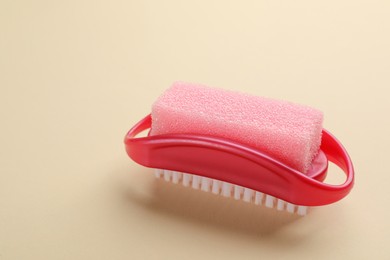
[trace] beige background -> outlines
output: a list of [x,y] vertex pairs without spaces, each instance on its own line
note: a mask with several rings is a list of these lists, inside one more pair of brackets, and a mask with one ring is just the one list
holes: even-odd
[[[262,259],[390,259],[389,151],[390,23],[390,1],[380,1],[169,1],[30,1],[0,0],[0,259]],[[148,112],[154,99],[175,80],[194,82],[307,104],[323,110],[325,114],[325,127],[330,130],[344,143],[353,159],[356,170],[356,185],[350,196],[338,203],[313,210],[309,216],[301,218],[153,180],[150,170],[137,165],[127,158],[122,142],[126,131]],[[332,169],[329,183],[343,182],[343,177],[337,169]]]

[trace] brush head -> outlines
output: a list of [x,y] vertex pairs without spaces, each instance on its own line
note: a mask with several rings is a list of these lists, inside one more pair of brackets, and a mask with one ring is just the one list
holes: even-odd
[[151,135],[170,134],[189,134],[210,135],[235,141],[256,148],[291,167],[305,173],[309,168],[313,159],[318,152],[321,142],[321,138],[323,115],[319,110],[306,106],[295,104],[290,102],[277,100],[199,85],[178,82],[174,84],[159,97],[152,107],[152,122]]

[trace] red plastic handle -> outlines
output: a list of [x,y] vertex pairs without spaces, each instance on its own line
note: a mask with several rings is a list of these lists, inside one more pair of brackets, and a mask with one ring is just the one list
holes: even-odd
[[[297,205],[314,206],[325,205],[338,201],[347,195],[353,186],[354,172],[352,163],[346,151],[339,141],[327,131],[323,130],[321,149],[308,174],[304,174],[284,164],[253,148],[229,140],[203,135],[179,134],[168,134],[135,138],[137,134],[151,127],[151,116],[148,115],[133,127],[127,134],[125,138],[125,144],[127,153],[135,162],[148,167],[172,170],[199,175],[232,183],[271,195]],[[321,182],[326,177],[327,165],[327,158],[341,168],[347,175],[346,181],[340,185],[332,185]]]

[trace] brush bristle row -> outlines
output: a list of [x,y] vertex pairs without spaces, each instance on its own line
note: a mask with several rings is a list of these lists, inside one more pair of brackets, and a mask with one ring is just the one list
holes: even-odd
[[209,178],[191,174],[168,170],[155,169],[155,178],[163,178],[166,182],[170,181],[176,184],[180,183],[186,187],[190,186],[194,189],[199,189],[206,192],[210,192],[214,194],[219,194],[225,197],[232,197],[237,200],[241,199],[246,202],[251,202],[257,205],[264,205],[269,208],[275,208],[280,211],[284,210],[290,213],[295,213],[302,216],[307,214],[308,207],[304,206],[296,205],[274,197],[270,195],[237,185]]

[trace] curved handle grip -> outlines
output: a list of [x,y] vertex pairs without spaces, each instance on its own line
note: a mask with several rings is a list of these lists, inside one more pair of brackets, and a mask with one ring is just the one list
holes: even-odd
[[[151,116],[148,115],[131,129],[127,134],[125,138],[126,151],[133,160],[144,166],[179,171],[194,174],[228,182],[269,194],[284,200],[298,205],[315,206],[328,204],[338,201],[347,195],[353,186],[354,172],[352,163],[345,149],[338,140],[325,129],[323,131],[321,149],[313,164],[314,174],[308,176],[282,163],[255,149],[229,140],[208,136],[184,134],[169,134],[134,138],[137,134],[151,127]],[[342,169],[347,175],[346,181],[340,185],[331,185],[322,182],[327,170],[327,158]]]

